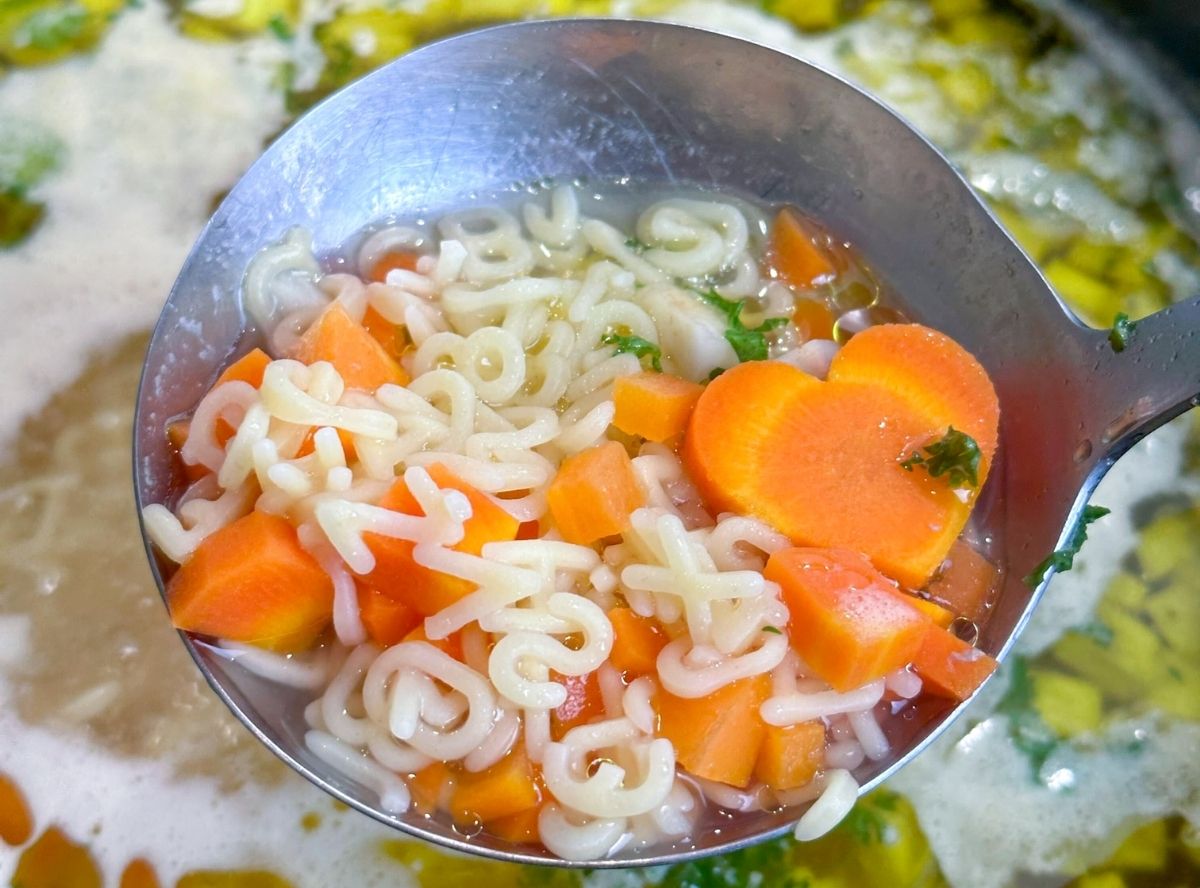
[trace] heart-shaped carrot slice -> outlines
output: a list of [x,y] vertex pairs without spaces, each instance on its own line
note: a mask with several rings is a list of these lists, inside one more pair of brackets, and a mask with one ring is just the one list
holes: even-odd
[[905,470],[900,461],[953,427],[974,437],[982,453],[978,476],[982,487],[996,450],[999,403],[987,373],[971,355],[946,335],[922,326],[893,324],[876,326],[856,335],[840,352],[824,382],[786,364],[766,361],[745,363],[727,371],[707,386],[693,413],[683,445],[684,463],[711,509],[759,516],[799,545],[844,548],[866,554],[879,569],[908,587],[921,587],[945,557],[967,521],[978,490],[954,490],[944,477],[931,477],[924,469]]

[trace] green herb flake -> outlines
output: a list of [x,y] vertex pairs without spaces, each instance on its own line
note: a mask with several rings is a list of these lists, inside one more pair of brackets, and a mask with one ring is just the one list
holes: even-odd
[[1041,771],[1046,761],[1059,744],[1059,739],[1045,722],[1034,706],[1034,688],[1025,657],[1012,657],[1009,673],[1010,682],[1007,691],[996,707],[995,712],[1007,716],[1010,737],[1015,747],[1029,760],[1034,780],[1041,781]]
[[768,359],[769,354],[765,334],[787,324],[788,318],[771,318],[754,328],[747,328],[742,321],[740,316],[745,304],[743,301],[728,300],[723,297],[713,288],[706,291],[697,290],[693,291],[704,301],[725,316],[727,324],[725,337],[732,347],[740,362]]
[[291,42],[294,38],[294,32],[291,25],[284,15],[276,13],[268,22],[267,27],[278,40],[285,42]]
[[28,200],[19,190],[0,190],[0,249],[12,247],[29,237],[41,222],[46,211],[43,203]]
[[635,236],[627,239],[623,244],[635,254],[642,255],[650,246]]
[[778,635],[783,635],[782,630],[778,627],[771,625],[767,625],[762,627],[762,631],[768,633]]
[[1108,336],[1109,343],[1114,352],[1119,353],[1125,350],[1137,326],[1136,322],[1131,321],[1126,313],[1122,312],[1117,314]]
[[924,455],[915,451],[899,465],[910,473],[918,465],[923,466],[932,477],[946,476],[948,482],[953,488],[978,487],[978,470],[981,459],[981,451],[976,441],[970,436],[950,426],[944,437],[923,447]]
[[622,335],[614,333],[608,333],[600,340],[605,344],[615,345],[614,354],[630,353],[641,359],[649,356],[651,367],[657,372],[663,372],[660,347],[645,339],[634,335]]
[[24,44],[43,51],[54,51],[66,47],[81,37],[88,22],[88,12],[83,8],[75,4],[41,9],[29,16],[19,27],[14,39],[19,44]]
[[1023,581],[1029,588],[1036,588],[1045,579],[1046,575],[1052,568],[1057,574],[1072,569],[1075,557],[1079,552],[1087,539],[1087,527],[1100,518],[1110,513],[1110,509],[1100,506],[1088,505],[1084,509],[1066,545],[1047,556]]
[[721,367],[717,367],[710,371],[707,377],[707,381],[711,382],[717,378],[726,371],[726,368]]

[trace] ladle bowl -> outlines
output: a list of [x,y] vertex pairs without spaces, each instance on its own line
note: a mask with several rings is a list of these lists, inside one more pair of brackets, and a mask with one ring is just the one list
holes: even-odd
[[[1142,319],[1124,352],[1113,351],[1105,331],[1085,327],[1063,306],[1041,275],[942,155],[891,111],[853,86],[803,61],[741,40],[675,25],[608,20],[569,20],[508,25],[454,37],[408,54],[324,101],[276,140],[223,201],[192,251],[163,310],[148,351],[136,409],[134,467],[138,506],[173,500],[183,486],[165,434],[167,421],[192,409],[224,365],[257,337],[240,305],[241,276],[254,253],[295,225],[312,231],[318,255],[335,248],[372,220],[434,213],[519,184],[540,181],[630,181],[705,188],[795,205],[856,246],[898,295],[901,312],[951,335],[977,356],[995,381],[1002,408],[1001,451],[976,515],[1004,566],[1006,581],[978,636],[978,648],[1003,659],[1050,579],[1030,590],[1021,578],[1066,540],[1089,493],[1112,462],[1139,437],[1196,402],[1200,386],[1200,300]],[[295,770],[342,801],[388,825],[445,846],[509,861],[571,865],[529,846],[510,846],[484,834],[468,840],[443,819],[389,815],[371,790],[335,772],[304,747],[303,695],[266,682],[184,634],[183,641],[213,689],[256,736]],[[729,851],[788,831],[799,810],[742,814],[678,845],[587,863],[591,867],[660,864]],[[889,726],[893,755],[855,772],[864,793],[885,780],[943,730],[958,709],[927,699]],[[164,587],[167,567],[148,546],[156,581]]]

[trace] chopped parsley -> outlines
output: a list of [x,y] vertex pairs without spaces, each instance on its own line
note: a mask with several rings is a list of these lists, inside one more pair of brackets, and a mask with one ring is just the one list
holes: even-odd
[[783,635],[782,630],[778,627],[771,625],[767,625],[762,627],[762,631],[768,633],[778,635]]
[[1117,314],[1108,336],[1109,343],[1114,352],[1120,353],[1125,350],[1138,323],[1131,321],[1126,313],[1122,312]]
[[923,466],[932,477],[946,476],[950,486],[958,488],[978,486],[978,470],[981,457],[981,452],[977,443],[971,436],[955,429],[951,426],[943,437],[923,447],[924,455],[915,451],[899,465],[910,472],[918,465]]
[[646,251],[650,246],[635,236],[627,239],[624,243],[626,247],[636,254],[640,255]]
[[267,23],[268,28],[276,38],[284,42],[290,42],[294,37],[294,32],[291,25],[285,16],[281,14],[275,14]]
[[756,360],[767,360],[768,350],[765,334],[788,323],[788,318],[769,318],[755,328],[746,328],[740,317],[744,305],[743,301],[728,300],[718,294],[714,288],[706,291],[694,290],[701,299],[716,309],[725,316],[727,324],[725,337],[732,347],[740,362]]
[[630,353],[641,359],[649,356],[651,367],[657,372],[663,372],[660,347],[645,339],[634,335],[622,335],[614,333],[608,333],[601,338],[603,343],[615,346],[614,354]]
[[19,189],[0,189],[0,248],[12,247],[26,239],[41,222],[46,211],[43,203],[28,200]]
[[55,51],[69,46],[82,36],[89,20],[88,11],[75,3],[40,9],[28,17],[18,28],[14,40],[42,51]]
[[1109,513],[1110,509],[1100,506],[1088,505],[1084,509],[1066,545],[1047,556],[1023,581],[1031,588],[1035,588],[1044,580],[1047,573],[1052,567],[1056,573],[1072,570],[1074,559],[1087,539],[1087,526]]
[[708,375],[707,380],[710,382],[714,380],[718,377],[725,372],[726,368],[720,367],[715,367]]
[[1040,781],[1042,768],[1049,757],[1059,744],[1058,738],[1034,706],[1034,684],[1024,657],[1016,656],[1011,661],[1009,686],[1004,696],[997,705],[995,711],[1008,717],[1010,737],[1018,751],[1026,756],[1031,766],[1034,779]]

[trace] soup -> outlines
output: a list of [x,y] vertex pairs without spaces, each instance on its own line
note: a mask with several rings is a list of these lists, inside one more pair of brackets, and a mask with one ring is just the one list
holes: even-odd
[[307,748],[328,767],[373,790],[384,813],[449,820],[459,835],[541,845],[566,860],[590,860],[648,848],[692,848],[717,814],[798,807],[797,838],[822,836],[854,806],[861,776],[908,740],[920,699],[966,701],[997,665],[972,643],[997,585],[997,571],[962,535],[996,454],[999,405],[985,370],[948,336],[900,319],[876,298],[881,289],[856,253],[790,207],[770,209],[715,195],[598,190],[583,204],[574,185],[539,191],[512,212],[490,206],[449,213],[430,225],[384,224],[366,233],[350,256],[317,261],[299,230],[261,251],[246,270],[242,298],[263,343],[225,368],[191,415],[168,426],[187,485],[173,503],[144,509],[146,533],[177,568],[166,587],[172,621],[255,673],[317,694],[305,710]]

